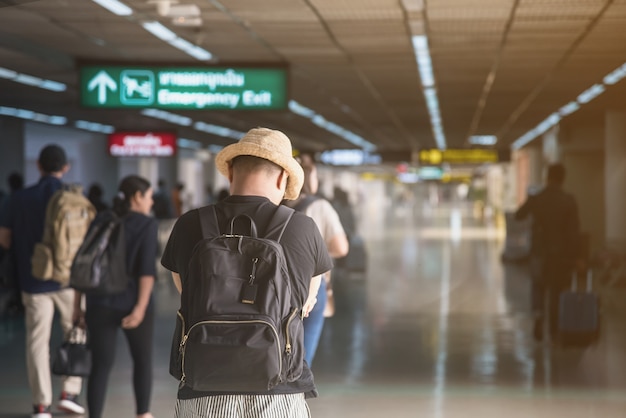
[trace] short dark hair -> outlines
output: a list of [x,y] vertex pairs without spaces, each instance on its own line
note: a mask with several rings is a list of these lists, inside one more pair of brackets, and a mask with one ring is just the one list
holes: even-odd
[[549,165],[547,175],[547,181],[550,183],[559,184],[559,185],[563,184],[566,175],[566,171],[564,166],[560,163],[557,163]]
[[231,160],[231,166],[236,167],[243,170],[247,172],[252,172],[262,170],[268,173],[280,173],[283,169],[282,167],[269,160],[260,157],[248,155],[239,155]]
[[44,173],[55,173],[61,171],[67,164],[67,157],[64,149],[59,146],[55,144],[51,144],[44,147],[40,152],[38,161],[40,166]]

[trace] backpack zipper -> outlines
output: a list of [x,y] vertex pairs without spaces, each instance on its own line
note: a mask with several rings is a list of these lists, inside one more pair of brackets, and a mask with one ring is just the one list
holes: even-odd
[[[231,324],[235,323],[242,324],[253,324],[255,323],[267,325],[271,329],[274,334],[276,342],[280,341],[278,333],[275,327],[269,321],[255,320],[207,320],[198,322],[191,326],[188,332],[184,335],[180,345],[181,359],[181,370],[182,368],[181,384],[185,382],[186,377],[185,370],[185,347],[190,333],[196,325],[211,324]],[[279,343],[275,343],[279,360],[279,373],[278,371],[279,380],[282,381],[282,354],[280,348]]]
[[180,318],[182,322],[181,337],[181,341],[179,345],[179,355],[181,355],[181,378],[180,382],[182,386],[186,379],[184,368],[184,346],[188,337],[185,333],[185,329],[186,327],[184,318],[180,311],[177,311],[177,314]]
[[290,333],[289,326],[291,322],[295,317],[297,313],[298,309],[299,308],[294,308],[293,312],[291,314],[288,319],[286,324],[286,328],[285,332],[286,340],[285,350],[286,354],[291,355],[292,350],[291,339]]
[[186,328],[185,324],[185,320],[183,316],[180,311],[177,311],[177,314],[179,318],[180,318],[182,322],[181,333],[181,341],[179,345],[179,352],[182,353],[183,346],[185,341],[186,341],[185,328]]

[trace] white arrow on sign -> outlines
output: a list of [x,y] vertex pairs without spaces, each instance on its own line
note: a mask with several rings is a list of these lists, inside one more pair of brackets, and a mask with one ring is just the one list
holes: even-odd
[[114,79],[113,79],[102,69],[98,74],[91,79],[88,84],[88,90],[91,91],[98,87],[98,103],[103,104],[106,102],[107,88],[113,91],[117,91],[117,85]]

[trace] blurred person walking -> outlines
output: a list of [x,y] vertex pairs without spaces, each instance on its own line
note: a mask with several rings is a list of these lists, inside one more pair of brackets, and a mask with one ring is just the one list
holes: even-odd
[[94,183],[89,187],[87,195],[88,200],[90,201],[95,208],[97,212],[101,212],[105,210],[109,209],[109,207],[103,200],[103,190],[100,184]]
[[522,220],[528,217],[532,217],[530,258],[532,279],[532,301],[536,316],[533,333],[536,340],[543,340],[544,322],[548,316],[548,329],[552,339],[558,335],[559,307],[559,298],[561,293],[570,287],[573,271],[580,252],[580,239],[578,207],[574,197],[562,189],[566,174],[563,164],[553,164],[548,167],[546,186],[535,195],[530,195],[515,214],[515,220]]
[[[0,246],[6,249],[13,248],[15,256],[17,276],[25,310],[26,334],[26,359],[29,383],[33,397],[33,418],[51,418],[50,406],[52,402],[52,387],[50,367],[50,339],[55,308],[59,311],[62,329],[67,334],[72,330],[72,309],[75,291],[53,280],[41,280],[33,277],[31,261],[35,245],[42,240],[48,202],[54,193],[63,187],[62,177],[70,169],[64,149],[57,145],[51,144],[44,147],[39,154],[37,165],[41,175],[39,183],[18,191],[11,195],[5,216],[0,221]],[[61,396],[57,407],[64,412],[82,414],[86,411],[78,402],[78,396],[81,390],[82,380],[77,377],[64,377]]]
[[[118,216],[122,217],[125,237],[127,272],[131,279],[126,290],[119,294],[107,295],[86,295],[86,313],[81,312],[81,296],[77,297],[74,304],[74,320],[81,323],[84,317],[88,332],[88,343],[92,353],[92,369],[88,379],[87,392],[87,404],[90,418],[100,418],[103,414],[109,376],[114,364],[116,342],[119,328],[123,331],[128,344],[133,362],[133,386],[136,404],[136,418],[151,418],[150,408],[153,376],[152,354],[153,350],[154,310],[152,299],[152,291],[156,275],[157,237],[157,221],[149,216],[153,203],[152,197],[153,193],[149,181],[139,176],[132,175],[124,178],[119,185],[119,192],[114,199],[113,210]],[[108,215],[103,213],[92,222],[94,226]]]
[[176,218],[180,217],[184,212],[184,196],[183,192],[185,188],[184,183],[178,182],[175,187],[172,191],[171,195],[171,199],[173,207],[173,213]]
[[[349,242],[337,212],[326,198],[318,196],[319,180],[316,167],[311,159],[303,159],[302,164],[304,175],[304,182],[299,198],[293,201],[285,201],[284,204],[298,211],[302,212],[313,219],[318,227],[323,238],[331,258],[341,258],[348,254]],[[309,365],[312,365],[322,331],[325,319],[324,313],[329,302],[334,303],[331,284],[331,272],[326,272],[323,277],[317,296],[317,303],[304,322],[305,359]]]
[[174,213],[171,199],[167,190],[165,181],[162,179],[158,179],[158,186],[157,190],[153,193],[153,205],[152,210],[154,215],[156,219],[170,219],[174,218]]

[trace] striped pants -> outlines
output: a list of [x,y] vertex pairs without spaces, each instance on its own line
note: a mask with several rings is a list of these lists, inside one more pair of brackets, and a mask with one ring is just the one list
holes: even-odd
[[310,418],[311,415],[303,393],[296,394],[272,395],[222,395],[210,396],[192,399],[177,399],[174,418]]

